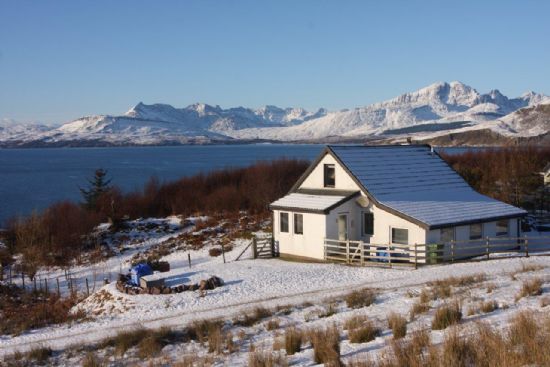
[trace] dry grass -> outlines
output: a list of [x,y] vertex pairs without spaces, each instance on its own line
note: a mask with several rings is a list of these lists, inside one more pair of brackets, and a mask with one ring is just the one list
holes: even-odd
[[488,294],[493,292],[497,287],[495,283],[489,283],[488,282],[486,291]]
[[143,359],[151,358],[157,355],[162,349],[166,345],[170,343],[173,339],[173,334],[171,330],[166,327],[160,328],[162,329],[152,331],[148,331],[145,337],[141,340],[137,346],[138,350],[138,356]]
[[533,296],[537,296],[541,294],[542,294],[542,286],[543,282],[541,278],[534,278],[523,281],[522,286],[520,292],[516,297],[516,302],[520,299],[524,297]]
[[26,359],[31,360],[35,363],[42,364],[46,362],[51,357],[53,353],[51,349],[48,347],[44,347],[40,346],[32,349],[28,352],[26,354]]
[[270,319],[265,325],[266,330],[271,331],[278,329],[280,326],[280,321],[277,319]]
[[366,288],[368,289],[364,289],[352,292],[345,297],[345,300],[348,307],[353,309],[365,307],[369,306],[375,302],[377,294],[374,290]]
[[376,327],[372,321],[367,321],[363,326],[350,330],[349,331],[349,339],[351,343],[364,343],[369,342],[373,340],[382,333],[381,332],[380,328]]
[[[452,287],[464,287],[473,285],[481,283],[487,280],[487,275],[484,273],[476,273],[478,274],[466,275],[460,277],[456,277],[452,276],[447,278],[427,283],[432,287],[431,292],[431,299],[442,299],[450,297],[452,294]],[[423,303],[426,303],[425,299]]]
[[336,303],[329,303],[324,309],[324,310],[318,313],[318,317],[320,318],[324,318],[329,317],[337,313]]
[[90,352],[88,352],[84,358],[82,362],[82,367],[102,367],[104,364],[94,353]]
[[394,339],[399,339],[405,337],[407,330],[407,321],[404,317],[396,313],[392,313],[387,316],[388,326],[392,331]]
[[284,345],[287,355],[291,355],[300,352],[304,337],[302,331],[294,327],[290,327],[285,329],[284,340]]
[[173,364],[174,367],[211,367],[214,363],[213,357],[209,355],[205,356],[199,356],[195,354],[182,355],[181,360]]
[[248,357],[248,367],[284,367],[289,366],[285,356],[278,352],[260,350],[257,350],[249,352]]
[[322,363],[327,366],[336,367],[344,366],[340,360],[340,338],[338,329],[335,324],[324,329],[319,328],[317,329],[312,329],[308,331],[308,336],[313,347],[314,362],[318,364]]
[[209,334],[214,331],[220,329],[223,325],[223,321],[218,319],[212,320],[197,320],[190,324],[187,328],[187,332],[190,339],[198,341],[202,344],[206,343],[208,340]]
[[550,305],[550,297],[548,296],[546,296],[540,299],[540,307],[543,308],[549,305]]
[[344,325],[343,326],[344,330],[350,330],[358,328],[362,326],[369,321],[368,317],[365,315],[353,315],[344,321]]
[[422,297],[421,299],[413,304],[409,313],[410,315],[410,319],[413,320],[415,319],[417,315],[423,314],[429,311],[430,307],[428,303],[426,303],[422,302]]
[[441,330],[446,328],[451,325],[458,324],[462,318],[462,314],[460,304],[456,301],[442,305],[438,308],[435,313],[432,322],[432,330]]
[[498,305],[496,301],[492,300],[489,301],[481,302],[479,306],[479,310],[483,313],[489,313],[495,311],[497,308],[498,310]]
[[243,315],[238,317],[233,320],[233,324],[235,325],[247,327],[253,326],[261,320],[268,317],[272,316],[274,312],[273,311],[263,307],[257,307],[250,311],[247,312]]
[[430,345],[430,338],[428,330],[418,330],[411,333],[410,337],[396,340],[392,340],[390,344],[391,352],[390,354],[382,364],[383,366],[410,367],[418,367],[425,366],[427,362],[424,353],[425,349]]

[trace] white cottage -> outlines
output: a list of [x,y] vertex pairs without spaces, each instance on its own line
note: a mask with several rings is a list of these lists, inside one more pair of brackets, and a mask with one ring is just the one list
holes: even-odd
[[393,145],[389,146],[327,146],[301,177],[287,195],[271,204],[270,208],[273,212],[273,235],[281,257],[325,259],[325,239],[341,241],[354,240],[375,246],[458,243],[462,241],[483,241],[487,237],[520,237],[520,218],[525,215],[525,211],[477,193],[428,145]]

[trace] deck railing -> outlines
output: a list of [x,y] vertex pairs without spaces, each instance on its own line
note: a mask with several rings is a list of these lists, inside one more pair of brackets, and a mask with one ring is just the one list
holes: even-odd
[[328,239],[324,239],[324,258],[328,261],[359,265],[398,266],[419,266],[428,264],[449,263],[461,261],[478,261],[505,256],[524,256],[550,254],[550,236],[526,236],[522,237],[487,237],[473,240],[461,241],[452,241],[448,243],[414,244],[374,244],[361,241]]

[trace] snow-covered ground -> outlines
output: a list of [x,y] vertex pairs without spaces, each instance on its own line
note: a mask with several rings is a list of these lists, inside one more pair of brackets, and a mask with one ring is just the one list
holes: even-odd
[[[230,320],[259,306],[274,309],[279,306],[293,305],[290,313],[273,316],[280,324],[278,331],[267,331],[264,321],[250,327],[230,326],[234,335],[240,332],[247,334],[255,345],[271,347],[276,336],[284,327],[292,325],[302,328],[308,328],[335,323],[341,326],[346,319],[355,314],[364,314],[381,324],[385,330],[380,337],[369,343],[352,344],[344,336],[341,346],[342,358],[346,360],[367,353],[375,355],[384,349],[392,334],[385,325],[386,316],[393,311],[406,316],[427,283],[449,277],[484,273],[488,277],[485,281],[465,287],[453,289],[453,297],[462,301],[465,328],[474,321],[483,320],[502,328],[510,316],[521,309],[541,309],[540,298],[546,296],[550,279],[550,257],[508,258],[481,262],[423,267],[417,270],[358,267],[330,264],[289,262],[278,259],[251,259],[249,249],[240,261],[234,261],[251,240],[235,240],[233,250],[226,253],[226,264],[220,257],[209,257],[208,247],[193,251],[178,251],[163,257],[172,264],[169,276],[191,284],[215,274],[225,280],[225,285],[210,291],[202,298],[196,291],[165,295],[129,295],[119,292],[113,283],[94,289],[94,293],[75,308],[85,311],[89,318],[69,325],[59,325],[31,331],[18,336],[0,336],[0,355],[5,355],[39,346],[48,346],[56,350],[63,350],[71,346],[97,342],[120,331],[138,327],[155,328],[166,326],[181,328],[194,320],[218,318]],[[172,233],[157,233],[140,239],[120,255],[95,265],[73,269],[73,275],[81,281],[101,269],[111,273],[126,268],[134,254],[190,229],[183,229],[175,224]],[[368,307],[356,310],[349,309],[341,298],[351,291],[365,287],[376,288],[379,294],[375,303]],[[176,361],[183,354],[205,355],[206,349],[196,342],[165,346],[162,356]],[[545,282],[542,296],[515,300],[523,280],[538,276]],[[409,330],[429,327],[434,310],[443,300],[431,301],[431,311],[409,323]],[[500,308],[492,313],[467,315],[467,310],[486,300],[495,300]],[[240,351],[223,356],[222,361],[228,365],[245,365],[248,347],[243,345]],[[289,358],[289,363],[299,365],[312,365],[312,351],[310,347]],[[326,299],[334,299],[336,314],[323,318],[318,317],[331,301]],[[81,360],[64,356],[58,364],[79,365]],[[536,265],[534,270],[511,275],[525,265]],[[442,339],[443,331],[431,331],[432,340],[436,342]],[[188,267],[188,253],[192,259],[192,268]],[[549,307],[541,308],[548,313]]]

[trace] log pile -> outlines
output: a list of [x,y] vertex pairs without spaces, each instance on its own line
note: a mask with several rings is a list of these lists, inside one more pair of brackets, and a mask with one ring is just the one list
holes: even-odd
[[223,285],[224,283],[222,279],[216,276],[211,277],[194,284],[187,284],[170,287],[165,286],[145,288],[139,287],[129,283],[129,277],[123,274],[119,274],[119,278],[116,284],[116,288],[121,292],[130,295],[147,294],[157,295],[164,294],[181,293],[185,291],[195,291],[197,290],[203,293],[207,290],[211,290]]

